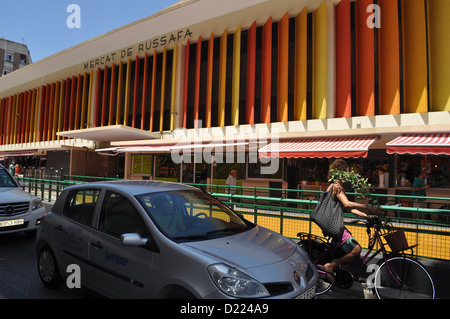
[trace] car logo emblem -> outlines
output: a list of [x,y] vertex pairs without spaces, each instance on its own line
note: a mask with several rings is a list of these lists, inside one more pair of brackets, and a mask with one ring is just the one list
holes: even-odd
[[14,213],[15,211],[14,207],[10,205],[8,206],[6,206],[5,211],[4,209],[5,214],[10,215]]

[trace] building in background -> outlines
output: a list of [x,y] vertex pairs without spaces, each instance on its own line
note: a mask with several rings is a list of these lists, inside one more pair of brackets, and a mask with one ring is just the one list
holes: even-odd
[[0,77],[8,74],[23,67],[32,63],[31,56],[27,46],[24,44],[19,43],[2,38],[0,38]]
[[[136,179],[155,179],[192,182],[224,183],[231,169],[238,169],[238,181],[244,185],[271,187],[319,187],[325,182],[328,164],[333,158],[344,157],[364,175],[375,176],[380,192],[410,192],[407,186],[422,165],[429,167],[436,195],[448,196],[450,185],[450,43],[450,2],[446,0],[209,0],[184,0],[160,12],[39,61],[27,68],[0,79],[0,155],[5,159],[29,155],[45,157],[47,167],[65,166],[64,172],[73,175],[117,176]],[[278,160],[277,171],[269,173],[263,170]]]

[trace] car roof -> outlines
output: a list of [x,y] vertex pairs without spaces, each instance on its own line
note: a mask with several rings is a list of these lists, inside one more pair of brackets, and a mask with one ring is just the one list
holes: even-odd
[[171,182],[150,180],[120,180],[116,181],[106,181],[89,183],[68,187],[73,188],[98,187],[119,190],[123,192],[126,192],[132,195],[138,195],[148,193],[171,191],[188,190],[198,190],[198,188],[191,186],[183,184]]

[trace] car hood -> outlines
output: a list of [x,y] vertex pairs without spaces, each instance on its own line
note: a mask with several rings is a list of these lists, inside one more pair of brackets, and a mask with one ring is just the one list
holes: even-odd
[[217,260],[238,267],[251,268],[270,264],[278,262],[287,258],[295,252],[296,248],[294,243],[287,240],[282,236],[264,228],[257,226],[252,229],[240,234],[204,241],[192,242],[181,244]]
[[17,187],[0,187],[0,203],[13,203],[18,202],[31,201],[34,197],[33,195],[22,190],[21,188]]

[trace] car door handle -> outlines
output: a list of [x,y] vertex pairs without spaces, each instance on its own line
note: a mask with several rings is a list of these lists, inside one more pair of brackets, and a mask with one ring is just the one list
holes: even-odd
[[53,227],[58,231],[63,231],[63,229],[62,225],[57,225]]
[[103,249],[103,244],[102,246],[101,242],[97,241],[98,242],[91,242],[90,244],[95,247],[99,249]]

